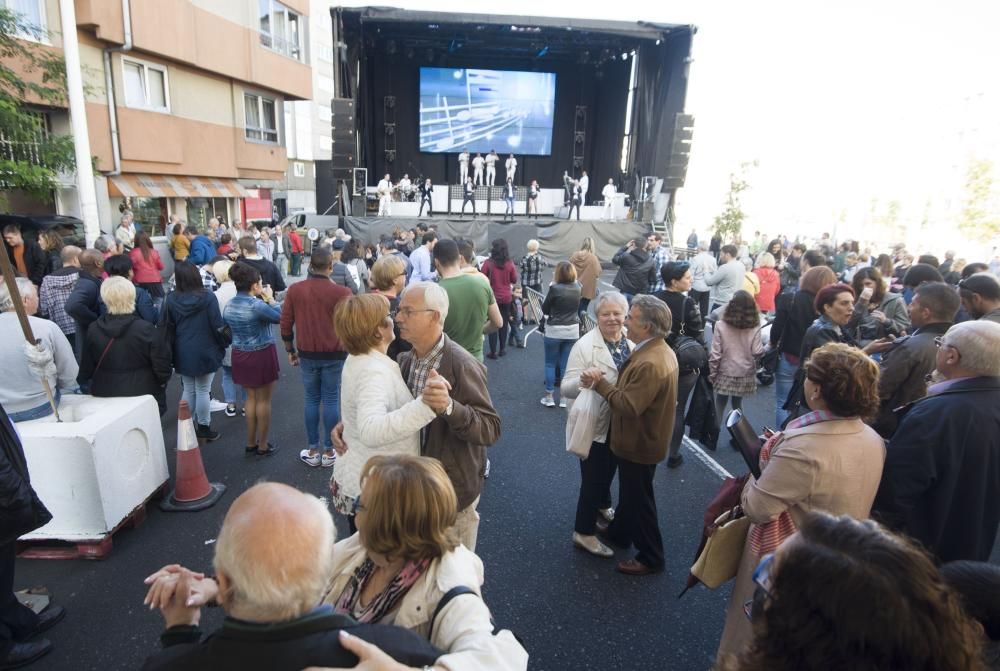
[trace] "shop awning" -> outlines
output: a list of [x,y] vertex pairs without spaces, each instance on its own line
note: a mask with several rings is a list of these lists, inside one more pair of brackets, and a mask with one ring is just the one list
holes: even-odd
[[114,197],[135,197],[158,198],[168,197],[191,198],[243,198],[249,195],[246,189],[234,179],[161,175],[133,174],[123,174],[108,177],[109,194]]

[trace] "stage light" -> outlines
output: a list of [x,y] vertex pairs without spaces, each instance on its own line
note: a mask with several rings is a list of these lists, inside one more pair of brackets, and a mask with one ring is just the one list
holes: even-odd
[[628,53],[624,52],[621,55],[621,59],[624,61],[628,59]]
[[537,52],[536,57],[537,58],[541,58],[545,56],[549,51],[549,47],[545,46]]
[[655,45],[658,46],[661,44],[661,39],[657,39],[655,42]]

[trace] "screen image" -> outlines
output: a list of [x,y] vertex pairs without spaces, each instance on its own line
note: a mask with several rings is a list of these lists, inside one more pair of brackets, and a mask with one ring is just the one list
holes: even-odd
[[466,149],[473,155],[477,152],[485,154],[494,149],[500,154],[551,155],[556,73],[421,67],[420,72],[420,102],[419,123],[420,151],[437,153],[456,153]]

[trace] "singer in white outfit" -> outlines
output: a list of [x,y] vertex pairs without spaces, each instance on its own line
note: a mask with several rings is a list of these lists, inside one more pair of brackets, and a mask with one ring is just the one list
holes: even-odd
[[609,179],[608,184],[602,189],[602,196],[604,200],[604,211],[602,215],[602,220],[613,220],[613,206],[614,200],[617,194],[613,179]]
[[399,182],[397,186],[402,198],[408,201],[412,201],[414,191],[411,180],[409,179],[408,174],[404,174],[403,178]]
[[377,186],[377,193],[379,197],[379,211],[378,216],[390,216],[391,195],[392,187],[390,179],[390,174],[386,173]]
[[582,171],[582,175],[579,181],[580,188],[582,193],[582,204],[586,205],[588,189],[589,189],[589,177],[586,171]]
[[499,158],[495,150],[492,150],[487,156],[485,160],[486,166],[486,177],[487,185],[491,187],[495,185],[496,169],[496,164]]
[[477,152],[476,156],[472,159],[472,163],[474,170],[474,182],[477,187],[483,185],[483,172],[484,160],[480,153]]
[[467,148],[463,152],[459,154],[458,159],[460,170],[460,184],[465,184],[468,177],[468,170],[470,157]]
[[509,158],[505,162],[505,179],[512,181],[516,180],[515,179],[515,175],[517,167],[517,161],[513,154],[510,154]]

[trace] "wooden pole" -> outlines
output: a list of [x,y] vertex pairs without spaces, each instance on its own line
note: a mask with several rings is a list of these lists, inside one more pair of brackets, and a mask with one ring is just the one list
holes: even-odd
[[[4,281],[9,292],[25,338],[30,345],[36,345],[40,342],[34,337],[23,302],[23,298],[18,290],[15,278],[15,272],[5,248],[0,255],[0,271],[3,275]],[[55,397],[47,379],[43,375],[41,382],[57,422],[61,422]]]

